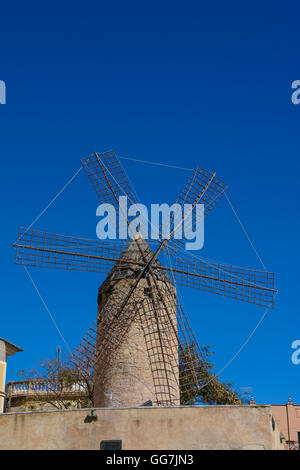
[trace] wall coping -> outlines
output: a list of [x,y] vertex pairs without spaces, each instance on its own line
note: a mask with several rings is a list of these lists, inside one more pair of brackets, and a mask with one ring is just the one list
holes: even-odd
[[117,410],[125,410],[138,409],[147,410],[160,409],[158,410],[167,409],[186,409],[188,408],[193,409],[204,408],[202,409],[223,408],[242,408],[249,409],[258,408],[267,409],[271,409],[272,405],[266,404],[268,405],[192,405],[185,405],[163,406],[149,406],[127,407],[114,407],[92,408],[79,408],[52,410],[40,410],[26,411],[10,412],[0,413],[0,420],[1,416],[14,415],[32,414],[49,413],[74,412],[85,412],[101,410]]

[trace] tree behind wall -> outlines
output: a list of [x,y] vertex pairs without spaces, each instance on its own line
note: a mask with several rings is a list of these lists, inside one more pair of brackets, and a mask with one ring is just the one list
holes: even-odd
[[[191,344],[186,347],[196,364],[195,371],[199,386],[199,391],[195,385],[188,385],[191,381],[191,372],[182,368],[180,370],[180,384],[181,394],[180,399],[181,405],[191,405],[199,403],[221,405],[236,405],[245,403],[246,396],[239,394],[233,387],[233,383],[223,383],[213,373],[214,366],[209,359],[212,354],[215,354],[210,350],[210,346],[205,346],[201,348],[205,360],[197,360],[193,345]],[[179,357],[180,361],[184,364],[184,353],[182,350]]]

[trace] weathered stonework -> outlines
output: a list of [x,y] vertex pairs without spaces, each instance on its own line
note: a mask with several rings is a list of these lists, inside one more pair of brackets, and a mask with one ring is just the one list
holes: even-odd
[[[158,405],[179,404],[178,349],[176,335],[177,322],[176,317],[176,291],[169,278],[159,270],[155,271],[155,279],[142,277],[115,325],[114,320],[120,306],[136,282],[136,278],[140,269],[138,263],[142,258],[135,241],[132,241],[120,257],[129,263],[116,264],[99,290],[98,303],[98,323],[97,346],[104,345],[104,349],[113,350],[113,353],[100,358],[95,369],[95,407],[139,406],[149,400]],[[147,260],[152,253],[146,242],[142,239],[138,239],[141,248],[145,254]],[[118,347],[112,348],[110,344],[115,341]]]

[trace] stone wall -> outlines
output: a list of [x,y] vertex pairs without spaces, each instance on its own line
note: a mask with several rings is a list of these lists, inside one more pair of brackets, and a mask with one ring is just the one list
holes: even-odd
[[0,450],[13,449],[78,449],[99,450],[101,440],[122,440],[122,448],[132,450],[146,449],[153,450],[167,449],[171,450],[220,449],[259,449],[264,450],[281,449],[280,433],[269,406],[198,406],[200,407],[132,408],[97,409],[93,412],[97,419],[91,418],[91,410],[78,410],[43,412],[9,413],[0,415]]

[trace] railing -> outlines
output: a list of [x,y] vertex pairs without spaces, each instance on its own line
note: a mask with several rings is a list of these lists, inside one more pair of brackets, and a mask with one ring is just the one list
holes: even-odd
[[72,395],[81,395],[85,396],[88,395],[87,386],[85,382],[81,382],[70,384],[63,384],[59,381],[43,380],[24,380],[26,381],[8,382],[7,385],[7,397],[24,397],[40,395],[55,395],[59,394]]
[[299,442],[295,441],[285,441],[285,449],[288,450],[295,450],[299,451],[300,449],[300,447]]

